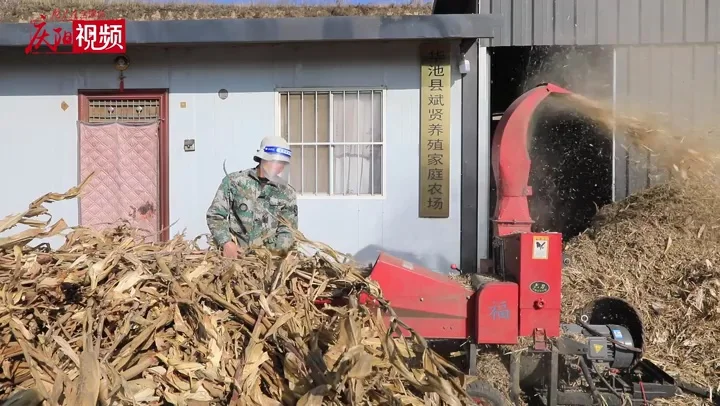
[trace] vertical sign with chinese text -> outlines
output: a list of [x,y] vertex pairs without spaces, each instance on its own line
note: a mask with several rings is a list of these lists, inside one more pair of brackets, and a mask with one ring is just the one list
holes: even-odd
[[450,49],[449,44],[425,44],[420,48],[421,58],[420,127],[420,200],[419,217],[430,218],[449,218],[450,144],[450,90],[451,82]]

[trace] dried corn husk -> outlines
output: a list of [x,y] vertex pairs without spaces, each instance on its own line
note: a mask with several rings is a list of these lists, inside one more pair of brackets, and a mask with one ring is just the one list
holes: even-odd
[[[0,400],[23,388],[34,388],[50,405],[142,404],[205,405],[342,405],[346,404],[461,405],[472,404],[463,388],[463,376],[428,348],[422,337],[399,338],[394,332],[404,325],[395,318],[387,329],[378,310],[359,305],[356,296],[361,289],[380,295],[379,289],[365,277],[363,269],[329,259],[338,256],[328,247],[317,244],[318,254],[309,256],[295,250],[280,256],[259,247],[236,260],[225,259],[212,250],[201,250],[179,235],[167,243],[147,244],[125,225],[99,231],[80,227],[68,228],[64,222],[39,221],[38,217],[48,213],[44,203],[77,197],[84,184],[63,194],[49,194],[33,202],[26,212],[0,220],[0,232],[23,223],[30,228],[0,240]],[[57,235],[67,231],[65,244],[55,250],[27,245],[32,239]],[[313,300],[341,295],[350,298],[348,305],[317,307]],[[297,239],[311,245],[300,232]]]

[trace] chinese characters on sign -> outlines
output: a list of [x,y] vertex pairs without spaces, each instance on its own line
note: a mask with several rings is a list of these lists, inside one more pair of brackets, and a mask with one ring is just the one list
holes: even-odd
[[449,218],[449,185],[450,175],[449,171],[450,149],[450,82],[451,78],[450,57],[450,46],[444,45],[424,45],[421,50],[420,132],[420,205],[419,216],[430,218]]
[[98,10],[66,10],[54,9],[49,19],[51,21],[64,21],[69,22],[75,20],[94,20],[96,19],[101,20],[105,19],[105,15],[104,11]]
[[506,301],[502,301],[500,302],[493,302],[493,305],[491,306],[490,313],[492,320],[510,320],[510,311],[507,307]]
[[[99,53],[122,54],[126,53],[126,24],[124,19],[110,20],[96,20],[95,17],[105,17],[103,12],[89,11],[62,13],[56,9],[49,18],[41,14],[39,19],[31,21],[33,34],[25,50],[25,54],[40,54],[47,53],[64,54]],[[67,25],[67,18],[71,18],[69,30],[59,24]]]

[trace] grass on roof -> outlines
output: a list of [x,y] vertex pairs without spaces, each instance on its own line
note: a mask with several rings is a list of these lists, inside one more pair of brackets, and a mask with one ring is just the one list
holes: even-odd
[[103,11],[106,18],[123,18],[136,21],[159,20],[183,20],[237,18],[286,18],[340,16],[394,16],[431,14],[432,2],[428,0],[413,0],[406,4],[372,5],[360,5],[346,4],[341,0],[333,4],[291,3],[279,3],[265,2],[257,4],[216,4],[205,2],[169,2],[131,1],[75,0],[0,0],[0,22],[28,22],[39,17],[40,14],[51,15],[54,9],[65,10],[69,13],[94,10]]

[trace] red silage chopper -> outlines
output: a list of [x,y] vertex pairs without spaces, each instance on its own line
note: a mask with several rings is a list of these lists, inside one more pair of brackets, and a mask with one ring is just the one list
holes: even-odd
[[[606,297],[595,300],[586,307],[576,324],[561,324],[561,273],[564,264],[561,233],[533,233],[527,197],[533,193],[528,185],[531,164],[527,148],[530,123],[537,106],[551,94],[569,94],[567,90],[551,84],[543,84],[530,90],[517,99],[504,114],[496,131],[492,147],[492,166],[498,190],[494,219],[493,253],[494,275],[472,275],[473,287],[469,289],[449,277],[383,253],[378,256],[369,277],[376,281],[399,319],[438,348],[449,345],[468,349],[464,365],[467,374],[478,374],[476,367],[478,345],[515,345],[525,336],[534,342],[526,351],[509,356],[508,367],[511,379],[511,396],[517,400],[522,393],[532,401],[547,405],[590,405],[604,401],[608,404],[644,404],[651,399],[674,396],[679,386],[671,377],[651,362],[642,358],[644,340],[642,323],[636,311],[621,299]],[[504,405],[501,394],[482,380],[482,370],[478,379],[469,384],[466,391],[479,403],[496,406]],[[565,384],[578,379],[584,379],[583,386]],[[623,403],[623,396],[631,399],[630,403]]]

